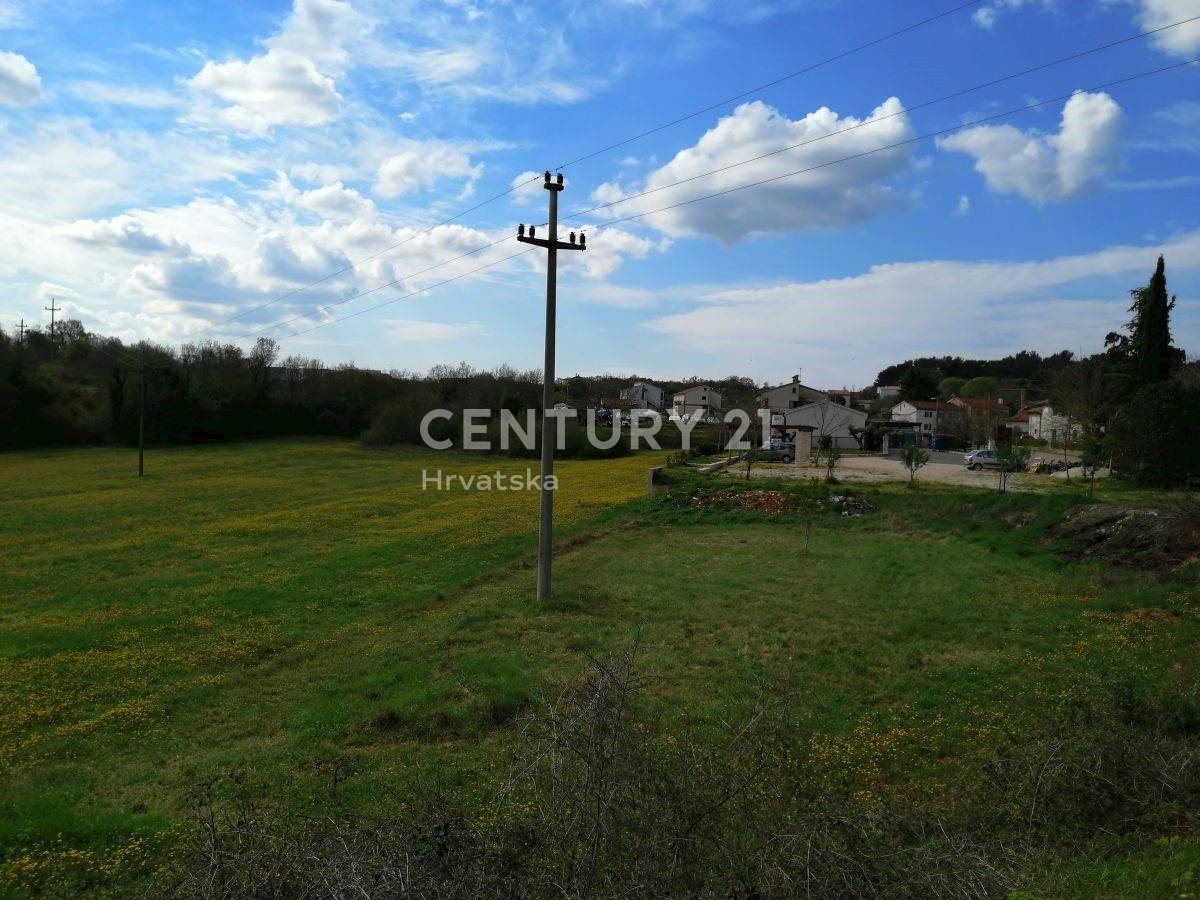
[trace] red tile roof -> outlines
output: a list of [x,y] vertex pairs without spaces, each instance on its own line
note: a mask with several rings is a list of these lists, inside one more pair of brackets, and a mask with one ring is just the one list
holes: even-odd
[[921,410],[952,411],[957,411],[957,407],[950,404],[936,401],[907,401],[915,408]]

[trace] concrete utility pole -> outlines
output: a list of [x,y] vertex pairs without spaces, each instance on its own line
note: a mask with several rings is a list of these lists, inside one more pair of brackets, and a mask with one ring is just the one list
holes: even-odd
[[144,344],[139,347],[139,372],[140,378],[139,401],[139,422],[138,433],[139,443],[138,472],[140,478],[144,475],[144,429],[145,407],[145,349]]
[[55,315],[57,311],[61,311],[62,307],[56,307],[55,302],[55,298],[52,297],[50,306],[43,308],[47,311],[51,312],[51,320],[50,335],[52,342],[55,335],[55,328],[56,320]]
[[552,537],[553,493],[548,484],[554,472],[554,449],[555,437],[551,413],[554,406],[557,250],[586,250],[586,237],[581,233],[577,244],[575,233],[571,232],[569,242],[558,242],[558,193],[564,189],[563,175],[559,173],[553,180],[550,172],[546,170],[544,186],[549,192],[549,239],[535,238],[535,226],[530,226],[527,236],[524,224],[518,225],[518,241],[546,248],[548,252],[545,333],[545,349],[541,462],[541,481],[537,599],[549,599],[552,595]]

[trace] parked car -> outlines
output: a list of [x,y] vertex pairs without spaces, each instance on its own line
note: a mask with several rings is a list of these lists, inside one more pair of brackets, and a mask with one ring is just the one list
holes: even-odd
[[1001,463],[997,455],[996,451],[987,449],[978,449],[964,454],[964,464],[968,470],[979,470],[985,468],[1001,468]]
[[790,465],[795,459],[795,445],[791,442],[773,441],[768,444],[763,444],[760,448],[757,455],[760,460],[767,461],[779,461]]

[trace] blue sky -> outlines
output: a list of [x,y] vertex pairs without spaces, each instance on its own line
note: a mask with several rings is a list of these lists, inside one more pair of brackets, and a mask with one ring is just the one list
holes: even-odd
[[[497,262],[524,247],[513,242],[416,274],[545,218],[546,192],[534,183],[443,226],[429,227],[529,177],[954,7],[957,0],[774,0],[737,4],[703,0],[592,0],[588,3],[342,0],[247,3],[0,0],[0,327],[43,321],[49,296],[95,331],[172,343],[278,337],[285,353],[376,367],[423,370],[440,361],[539,368],[544,280],[536,254]],[[1200,67],[1192,65],[1100,91],[1098,85],[1200,56],[1200,21],[923,109],[916,105],[1038,64],[1200,15],[1200,0],[985,0],[928,25],[567,168],[563,213],[616,201],[610,209],[569,220],[588,227],[589,251],[564,256],[560,287],[558,372],[636,372],[658,378],[739,373],[775,383],[798,371],[816,387],[867,385],[882,366],[918,354],[1000,355],[1025,348],[1090,352],[1127,319],[1128,290],[1147,280],[1158,252],[1166,252],[1178,344],[1200,354]],[[890,144],[1054,97],[1040,108],[897,148]],[[660,207],[828,162],[822,169],[662,212]],[[492,263],[487,270],[313,331],[308,329]],[[306,290],[297,289],[363,259],[347,272]]]

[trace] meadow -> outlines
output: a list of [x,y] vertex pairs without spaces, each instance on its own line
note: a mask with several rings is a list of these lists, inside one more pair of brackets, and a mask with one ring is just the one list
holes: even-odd
[[[798,724],[789,749],[810,779],[854,803],[897,802],[954,819],[959,797],[985,793],[986,773],[1080,704],[1117,705],[1120,725],[1161,745],[1199,733],[1200,615],[1194,567],[1155,575],[1064,558],[1042,542],[1043,531],[1083,498],[1064,491],[1042,496],[886,486],[860,490],[880,508],[872,516],[784,518],[690,504],[688,482],[669,499],[640,500],[654,455],[562,463],[557,511],[562,540],[555,600],[540,606],[533,597],[536,493],[422,492],[421,470],[524,472],[527,463],[410,451],[365,450],[344,441],[296,441],[155,450],[140,481],[127,450],[108,449],[8,454],[0,462],[0,887],[15,894],[68,887],[119,893],[145,886],[162,860],[192,840],[197,794],[218,775],[272,810],[329,816],[388,813],[402,807],[419,783],[470,798],[501,782],[524,719],[549,685],[585,673],[590,659],[631,652],[649,688],[645,704],[668,734],[709,733],[752,710],[765,694],[790,698]],[[1164,806],[1127,827],[1062,812],[1061,845],[1044,838],[1018,881],[1031,896],[1181,895],[1194,888],[1196,855],[1184,814]]]

